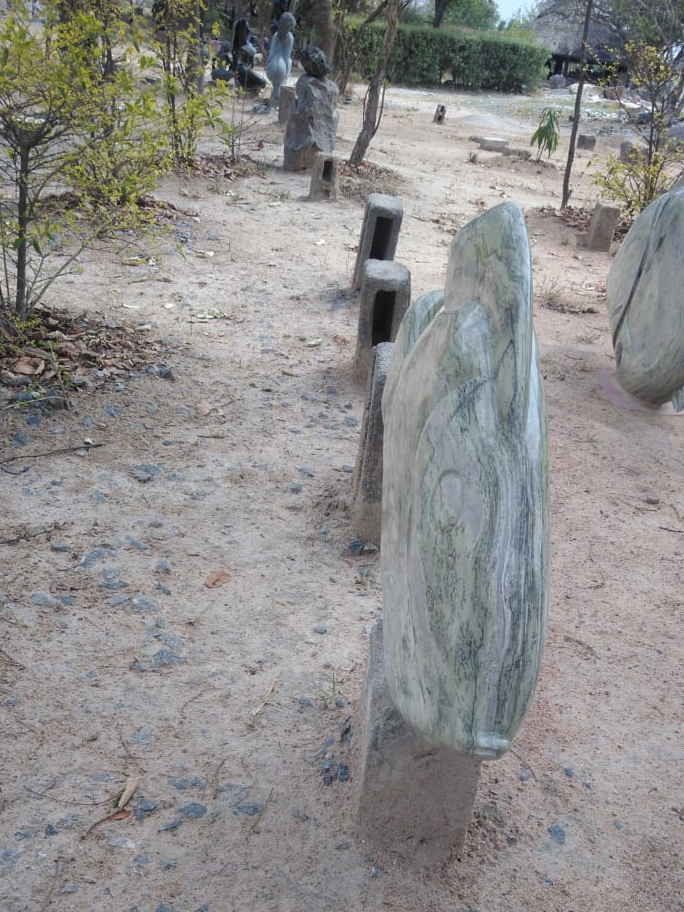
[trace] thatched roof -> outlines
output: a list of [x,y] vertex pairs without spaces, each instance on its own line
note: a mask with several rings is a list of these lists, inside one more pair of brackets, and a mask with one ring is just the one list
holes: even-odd
[[[550,11],[543,12],[526,24],[526,28],[532,29],[555,56],[579,61],[581,52],[581,39],[583,28],[583,16],[568,12]],[[619,33],[607,23],[591,20],[588,39],[588,62],[606,64],[613,63],[617,57],[616,52],[623,47],[623,40]]]

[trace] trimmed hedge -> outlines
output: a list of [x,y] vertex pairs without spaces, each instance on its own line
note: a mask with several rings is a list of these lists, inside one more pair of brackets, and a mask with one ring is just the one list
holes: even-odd
[[[391,82],[406,85],[440,85],[447,75],[457,87],[508,92],[536,88],[546,75],[544,66],[550,55],[548,49],[534,41],[521,36],[508,36],[493,32],[462,31],[454,32],[422,26],[400,25],[388,64],[387,77]],[[367,76],[373,72],[385,29],[383,23],[369,27],[362,36],[357,63],[355,68],[360,75]],[[356,33],[357,26],[353,24],[348,27],[349,38]]]

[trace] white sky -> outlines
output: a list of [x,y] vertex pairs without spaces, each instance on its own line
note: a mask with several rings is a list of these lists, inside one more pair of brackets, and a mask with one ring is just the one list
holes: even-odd
[[504,20],[508,20],[514,17],[518,12],[520,10],[526,11],[532,4],[527,2],[524,0],[496,0],[500,18]]

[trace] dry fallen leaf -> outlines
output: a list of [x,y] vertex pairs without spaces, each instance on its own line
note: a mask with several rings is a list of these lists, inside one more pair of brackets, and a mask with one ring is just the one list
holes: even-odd
[[117,809],[122,810],[134,794],[140,783],[140,777],[132,777],[128,779],[120,797],[117,803]]
[[23,357],[13,364],[13,369],[15,373],[28,376],[41,374],[45,367],[45,363],[43,360],[36,358]]
[[217,570],[210,573],[205,581],[205,586],[208,588],[217,588],[230,580],[231,578],[230,574],[223,570]]
[[131,816],[131,811],[127,809],[120,809],[113,812],[107,819],[111,821],[117,821]]

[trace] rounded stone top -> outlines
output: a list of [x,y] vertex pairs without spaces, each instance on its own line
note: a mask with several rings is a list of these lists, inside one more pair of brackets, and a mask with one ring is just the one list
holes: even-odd
[[324,77],[330,72],[331,66],[324,52],[315,46],[307,45],[301,51],[300,58],[303,68],[308,75],[319,78]]

